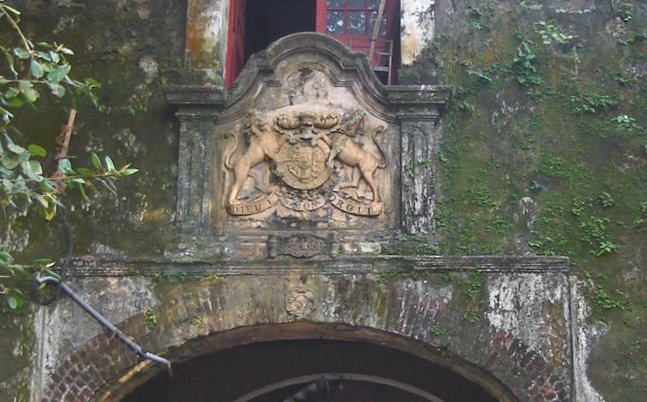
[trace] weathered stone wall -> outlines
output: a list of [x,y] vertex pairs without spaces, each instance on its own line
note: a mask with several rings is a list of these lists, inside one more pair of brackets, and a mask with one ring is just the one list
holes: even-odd
[[[454,85],[454,96],[438,158],[443,183],[438,210],[438,252],[445,254],[487,254],[498,253],[564,255],[572,258],[577,304],[588,303],[588,317],[583,319],[577,359],[585,363],[576,374],[590,388],[580,390],[580,400],[640,400],[647,386],[647,344],[642,339],[646,328],[645,291],[647,152],[645,111],[647,90],[644,70],[647,57],[645,30],[647,10],[643,1],[436,1],[435,39],[402,78],[410,82],[426,81]],[[563,32],[563,44],[552,34]]]
[[[571,313],[577,324],[573,348],[578,401],[640,400],[647,387],[645,277],[647,189],[646,90],[645,3],[637,1],[436,1],[434,10],[427,2],[403,1],[403,9],[414,10],[412,21],[419,26],[400,76],[402,83],[454,85],[452,108],[441,125],[444,135],[434,159],[442,186],[437,195],[435,233],[427,236],[411,236],[382,249],[393,254],[522,254],[567,255],[574,263],[570,289],[574,301]],[[178,125],[161,92],[165,84],[216,82],[222,68],[207,55],[224,55],[222,41],[187,47],[189,55],[185,57],[187,3],[180,1],[114,1],[108,2],[32,1],[12,2],[23,7],[26,30],[74,48],[75,76],[93,76],[103,84],[101,109],[81,104],[71,152],[82,156],[88,148],[111,154],[118,163],[132,161],[142,172],[120,184],[120,196],[106,195],[92,209],[78,208],[73,217],[77,233],[76,255],[123,257],[179,255],[193,246],[191,239],[177,239],[170,227],[175,211]],[[518,323],[512,300],[520,294],[542,294],[555,288],[549,278],[526,273],[505,277],[489,274],[475,302],[459,290],[470,283],[470,273],[432,279],[397,271],[382,278],[379,273],[336,276],[324,286],[326,276],[310,275],[323,292],[363,281],[365,289],[389,288],[390,295],[374,299],[404,301],[423,292],[452,294],[451,318],[475,307],[477,331],[491,340],[499,339],[506,355],[542,350],[537,361],[551,361],[551,370],[567,357],[551,341],[551,334],[569,330],[556,318],[540,324]],[[248,290],[256,286],[256,278],[226,277],[179,285],[171,282],[179,276],[141,277],[133,273],[130,278],[76,279],[74,284],[108,315],[156,351],[153,341],[162,328],[178,330],[163,340],[173,345],[216,328],[211,315],[191,323],[205,302],[223,294],[241,304],[246,298],[225,288]],[[4,317],[0,336],[0,401],[28,400],[28,391],[51,385],[46,373],[68,374],[64,359],[95,351],[92,342],[119,353],[116,346],[96,337],[99,329],[66,300],[48,308],[30,307],[25,318]],[[62,253],[64,243],[56,223],[36,233],[30,220],[19,218],[2,239],[29,258]],[[465,347],[465,354],[486,366],[488,360],[470,348],[471,337],[447,317],[428,327],[419,326],[420,335],[455,352]],[[21,125],[39,141],[53,149],[53,138],[65,116],[59,104],[42,109],[44,118]],[[381,317],[399,317],[404,308],[394,306],[386,316],[360,314],[361,319],[375,318],[374,328],[409,335],[401,325]],[[268,299],[240,311],[265,311],[279,323],[293,320]],[[189,295],[182,311],[164,312],[169,300],[176,299],[180,288]],[[116,379],[133,360],[130,354],[110,372],[97,374],[102,380]],[[152,311],[160,323],[148,332],[145,311]],[[342,300],[359,306],[361,297],[350,291]],[[218,21],[203,21],[215,39],[217,30]],[[553,293],[554,304],[564,306],[564,294]],[[550,330],[537,345],[537,331]],[[528,384],[512,384],[513,389],[530,389]],[[215,2],[211,5],[226,12],[226,4]],[[560,44],[554,35],[560,32],[566,36]],[[555,313],[555,308],[547,305],[539,310]],[[558,388],[568,390],[561,377]],[[193,9],[189,17],[200,17]]]
[[[76,211],[72,216],[76,237],[76,254],[111,253],[140,253],[150,250],[160,251],[167,242],[167,233],[159,229],[172,220],[176,176],[177,148],[176,122],[165,101],[161,88],[170,77],[178,77],[178,69],[183,66],[186,1],[158,1],[125,1],[103,2],[63,1],[13,1],[7,2],[22,10],[22,25],[30,37],[67,44],[77,54],[69,58],[74,67],[71,74],[76,78],[95,77],[103,86],[98,92],[101,105],[97,110],[87,100],[77,99],[76,106],[79,112],[69,154],[76,156],[78,165],[88,165],[87,150],[94,149],[101,155],[110,154],[118,165],[130,162],[142,168],[141,175],[120,184],[121,194],[115,197],[106,191],[102,200],[84,207],[76,195],[69,194]],[[26,401],[33,386],[29,367],[36,369],[40,366],[33,345],[35,328],[24,320],[24,316],[33,314],[38,310],[28,306],[17,316],[7,312],[3,304],[0,332],[0,401]],[[1,215],[2,239],[24,262],[47,256],[59,258],[65,248],[60,225],[56,221],[43,225],[35,216],[7,218]],[[66,118],[70,102],[44,101],[38,104],[37,110],[17,115],[16,124],[31,142],[42,144],[52,155],[55,148],[54,140]],[[3,29],[2,42],[11,39]],[[95,208],[100,204],[107,208]]]
[[[306,262],[286,268],[283,263],[160,264],[89,262],[77,265],[74,270],[79,277],[72,283],[90,303],[105,310],[107,317],[153,352],[161,352],[177,363],[225,346],[229,330],[240,328],[259,332],[254,336],[237,336],[229,346],[262,341],[263,327],[291,323],[317,323],[310,332],[284,330],[281,335],[268,336],[267,340],[310,338],[372,340],[370,334],[399,335],[412,339],[414,344],[428,344],[439,363],[463,375],[485,370],[507,386],[519,399],[530,401],[570,401],[571,383],[570,307],[567,259],[479,258],[416,258],[382,257],[320,262],[316,264]],[[111,339],[73,303],[62,300],[53,308],[42,310],[40,314],[47,327],[41,346],[44,359],[43,372],[35,381],[36,400],[51,401],[67,400],[84,401],[95,395],[96,400],[117,400],[160,369],[147,362],[138,365],[135,356],[116,339]],[[496,381],[476,376],[473,380],[497,394]],[[338,329],[316,331],[316,325],[337,324]],[[102,272],[110,277],[96,277]]]

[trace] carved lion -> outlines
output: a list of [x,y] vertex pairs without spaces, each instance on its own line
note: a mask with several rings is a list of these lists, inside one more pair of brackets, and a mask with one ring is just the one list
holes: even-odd
[[276,136],[270,129],[262,113],[255,109],[253,109],[247,112],[246,119],[246,124],[244,132],[248,139],[249,144],[245,152],[232,163],[231,159],[239,144],[238,136],[231,132],[225,134],[226,139],[234,137],[234,144],[225,158],[225,166],[234,173],[234,182],[229,192],[227,199],[228,205],[233,205],[238,203],[238,196],[240,191],[252,168],[267,159],[275,160],[279,147]]
[[372,132],[372,138],[381,155],[379,158],[364,149],[360,145],[353,141],[353,137],[356,137],[360,129],[363,125],[364,115],[364,111],[356,110],[347,115],[342,122],[341,127],[334,132],[334,136],[330,145],[331,151],[327,159],[328,166],[332,169],[332,163],[334,159],[337,159],[346,165],[358,168],[360,175],[354,177],[353,182],[340,184],[338,188],[358,188],[360,178],[364,179],[370,188],[373,196],[373,203],[381,202],[373,176],[377,168],[383,169],[387,166],[388,162],[385,155],[376,138],[377,136],[385,131],[384,126],[379,126]]

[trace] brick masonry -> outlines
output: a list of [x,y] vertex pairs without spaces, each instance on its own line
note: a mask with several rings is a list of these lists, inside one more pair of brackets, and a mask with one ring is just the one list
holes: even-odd
[[[175,363],[192,359],[214,350],[258,340],[275,340],[317,337],[341,340],[353,339],[384,344],[418,353],[430,353],[429,358],[467,376],[495,394],[502,395],[501,400],[542,401],[571,401],[571,373],[570,324],[566,318],[558,322],[563,328],[548,325],[546,331],[531,338],[488,318],[499,309],[505,310],[507,306],[491,307],[482,302],[499,290],[500,282],[521,280],[525,283],[535,283],[536,290],[567,286],[566,276],[558,270],[522,274],[484,271],[482,292],[476,302],[465,298],[462,290],[471,277],[471,271],[460,273],[448,282],[447,271],[421,269],[413,274],[368,272],[351,274],[305,274],[227,275],[220,271],[179,280],[169,274],[162,280],[149,277],[77,278],[75,287],[91,301],[101,299],[101,293],[108,293],[112,302],[103,306],[114,311],[124,311],[123,316],[113,318],[120,328],[150,351],[160,354]],[[50,329],[59,332],[54,339],[73,338],[65,332],[85,330],[95,334],[74,345],[47,345],[59,349],[59,361],[46,373],[41,401],[116,401],[152,375],[162,372],[162,368],[150,363],[141,364],[133,352],[105,334],[94,323],[84,324],[85,328],[61,325],[57,328],[57,319],[69,313],[84,314],[68,301],[60,301],[50,315]],[[561,316],[568,317],[568,292],[561,298],[538,303],[531,298],[520,297],[515,327],[522,327],[536,320],[545,320],[545,312],[559,305]],[[297,288],[312,305],[297,316],[287,304]],[[151,294],[129,294],[128,289],[147,286]],[[568,334],[559,348],[552,340],[556,333]],[[134,313],[122,307],[126,305],[151,306]],[[513,267],[522,272],[523,266],[518,263]],[[150,324],[150,316],[155,316],[155,326]]]

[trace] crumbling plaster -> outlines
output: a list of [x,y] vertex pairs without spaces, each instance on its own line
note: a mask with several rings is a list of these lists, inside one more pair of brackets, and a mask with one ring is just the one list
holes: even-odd
[[435,25],[435,15],[434,10],[436,1],[401,0],[401,61],[404,66],[410,65],[418,58],[425,47],[433,40]]
[[[176,362],[207,353],[209,348],[184,348],[194,340],[225,333],[231,329],[296,322],[343,325],[357,330],[368,329],[404,337],[436,350],[438,361],[449,358],[459,370],[477,367],[496,377],[523,401],[550,400],[549,394],[559,395],[561,401],[570,400],[570,337],[565,335],[566,344],[554,343],[570,330],[566,321],[569,311],[564,259],[535,260],[531,262],[495,258],[387,259],[362,258],[354,260],[355,272],[331,274],[337,269],[334,262],[319,264],[319,274],[305,267],[264,271],[259,264],[252,272],[248,263],[235,268],[226,264],[208,265],[201,272],[184,273],[168,266],[148,267],[145,275],[128,276],[128,272],[137,272],[138,263],[112,263],[104,273],[113,272],[107,277],[85,276],[92,271],[77,270],[73,284],[82,296],[101,309],[126,332],[150,350]],[[45,352],[41,382],[34,383],[32,401],[85,400],[90,395],[97,397],[106,390],[130,389],[138,384],[125,382],[136,363],[133,353],[108,336],[75,305],[68,300],[61,300],[48,309],[39,338]],[[485,286],[475,303],[466,298],[466,289],[481,281],[473,279],[476,268]],[[554,310],[558,324],[539,326],[548,311]],[[530,290],[551,292],[550,298],[525,297]],[[512,300],[516,310],[500,297],[502,287],[515,295],[502,298]],[[526,328],[540,328],[540,335],[522,331]],[[238,269],[247,270],[254,275],[230,274]],[[89,385],[74,385],[85,375]],[[480,304],[481,299],[500,302]],[[146,370],[155,369],[150,363],[145,363]],[[483,379],[485,387],[494,384]],[[464,272],[458,275],[447,275],[451,272]],[[400,268],[388,271],[385,266]],[[469,318],[464,313],[471,308]]]
[[[607,332],[608,328],[602,324],[592,324],[586,321],[590,311],[584,296],[583,285],[573,277],[571,287],[573,327],[574,383],[576,394],[576,401],[596,402],[604,400],[593,387],[587,373],[588,358],[591,351],[595,349],[597,339]],[[538,338],[523,327],[524,323],[514,311],[519,304],[517,299],[528,291],[541,293],[547,290],[531,279],[527,283],[525,278],[513,278],[506,279],[496,278],[489,281],[487,320],[494,329],[510,330],[534,349],[538,348]],[[35,319],[35,333],[48,335],[37,339],[46,371],[53,369],[54,363],[60,361],[62,352],[51,351],[44,353],[45,349],[67,344],[59,338],[65,336],[79,340],[77,346],[94,335],[97,328],[90,329],[94,324],[82,317],[80,312],[73,317],[60,306],[53,310],[39,309]],[[407,25],[403,24],[403,35],[407,35],[407,26],[411,26],[410,31],[418,33],[413,36],[413,46],[403,43],[403,63],[406,64],[419,56],[421,49],[419,45],[429,39],[433,38],[433,12],[423,8],[429,3],[403,0],[403,6],[412,11],[403,14],[403,20],[408,19]],[[202,15],[205,19],[204,42],[189,53],[199,61],[198,55],[208,54],[209,49],[216,49],[216,45],[226,43],[227,0],[219,3],[211,2]],[[126,278],[120,277],[111,279],[103,283],[108,288],[118,287],[122,284],[127,288],[133,283],[137,283],[145,289],[154,285],[150,278]],[[107,314],[117,321],[121,321],[136,312],[102,299],[98,300],[99,304],[108,303]],[[203,68],[212,68],[215,72],[224,59],[225,46],[218,46],[218,57],[201,61]],[[159,305],[154,295],[141,295],[150,305],[141,305],[141,309]],[[453,287],[445,287],[447,300],[452,300],[457,294]],[[63,326],[61,332],[48,333],[52,324]],[[43,376],[32,376],[32,384],[42,384]],[[549,300],[559,299],[553,289],[548,289]],[[372,317],[367,324],[372,327],[378,324],[377,317]],[[413,281],[404,286],[421,286],[422,281]],[[532,328],[545,321],[540,320],[527,327]],[[71,323],[78,323],[80,329],[77,333]],[[416,55],[411,59],[404,60],[405,54]],[[591,14],[591,8],[579,10]],[[95,296],[91,293],[86,293],[90,300]],[[122,313],[110,313],[112,308]],[[539,313],[534,307],[530,309],[535,314]],[[559,13],[566,12],[561,8],[556,10]],[[563,317],[568,316],[563,309]],[[80,283],[82,289],[86,286]],[[187,51],[191,45],[187,44]],[[196,1],[192,4],[200,4]]]

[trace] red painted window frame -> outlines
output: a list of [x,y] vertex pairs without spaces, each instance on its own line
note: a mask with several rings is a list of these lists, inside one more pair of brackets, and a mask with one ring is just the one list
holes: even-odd
[[[363,34],[350,34],[347,32],[348,26],[348,15],[349,11],[358,11],[362,10],[368,13],[373,12],[377,12],[377,8],[373,9],[368,7],[368,0],[364,0],[364,9],[349,9],[348,4],[349,0],[344,0],[344,9],[335,9],[335,11],[344,11],[344,32],[340,34],[327,33],[327,15],[328,13],[327,0],[317,0],[316,19],[316,31],[330,36],[345,44],[354,50],[359,51],[364,53],[368,53],[372,36],[372,29],[368,29],[367,24],[365,24],[367,31]],[[371,64],[379,64],[377,53],[384,52],[386,40],[397,40],[399,23],[398,18],[399,0],[387,0],[384,12],[386,19],[386,29],[384,34],[380,33],[376,39],[375,54]]]
[[241,18],[240,13],[245,13],[246,0],[231,0],[228,21],[227,48],[225,64],[225,73],[224,80],[226,89],[230,89],[244,66],[242,55],[244,55],[244,36],[242,40],[239,35],[244,35],[245,28],[244,23],[242,25],[238,24]]
[[[225,87],[230,89],[243,68],[243,62],[240,58],[244,51],[244,42],[239,35],[244,35],[244,22],[240,25],[240,14],[245,12],[245,0],[230,0],[230,8],[228,22],[227,50],[225,64]],[[316,0],[316,11],[315,30],[339,40],[355,50],[367,53],[369,48],[372,35],[372,30],[361,35],[350,35],[345,32],[341,34],[328,34],[327,29],[327,0]],[[388,0],[384,11],[387,21],[385,35],[380,34],[376,40],[375,55],[370,64],[380,63],[377,54],[384,51],[386,40],[397,41],[399,33],[399,25],[398,16],[399,0]],[[348,29],[348,0],[344,0],[345,21],[344,30]],[[364,0],[364,10],[368,12],[368,0]],[[239,24],[238,31],[234,28]]]
[[315,28],[316,32],[322,33],[326,33],[327,9],[327,0],[316,0],[316,19]]

